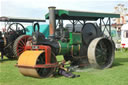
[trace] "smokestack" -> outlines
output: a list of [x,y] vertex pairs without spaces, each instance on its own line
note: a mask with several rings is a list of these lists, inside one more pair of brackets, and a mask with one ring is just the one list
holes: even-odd
[[50,6],[49,8],[48,6],[49,12],[49,25],[50,23],[49,27],[49,31],[50,37],[54,38],[55,34],[56,24],[55,15],[55,11],[56,7],[52,6]]

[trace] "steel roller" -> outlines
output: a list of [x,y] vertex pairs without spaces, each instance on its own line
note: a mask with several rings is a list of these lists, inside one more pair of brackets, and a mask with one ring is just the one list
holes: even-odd
[[[28,66],[33,67],[37,64],[36,63],[38,58],[40,54],[44,52],[43,50],[41,51],[34,51],[30,50],[28,51],[24,51],[26,52],[22,53],[18,60],[18,65],[26,66],[30,67]],[[37,72],[36,68],[28,68],[24,67],[26,68],[20,67],[19,68],[20,73],[26,76],[39,77],[41,76],[37,73]]]

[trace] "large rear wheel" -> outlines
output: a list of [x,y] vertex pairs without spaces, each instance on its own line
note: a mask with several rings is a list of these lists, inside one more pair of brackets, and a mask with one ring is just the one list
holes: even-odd
[[90,63],[92,67],[97,68],[98,68],[102,69],[111,67],[111,66],[113,62],[115,53],[114,46],[111,40],[110,40],[106,38],[100,37],[101,38],[97,38],[93,40],[92,41],[89,46],[88,49],[88,57],[89,63]]

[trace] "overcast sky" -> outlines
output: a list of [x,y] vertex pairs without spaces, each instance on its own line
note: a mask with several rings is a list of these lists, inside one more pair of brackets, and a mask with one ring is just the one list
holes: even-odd
[[75,10],[92,11],[109,12],[114,12],[114,6],[115,6],[120,3],[123,4],[125,4],[125,7],[128,7],[128,0],[0,0],[1,6],[0,4],[1,8],[1,16],[7,16],[24,17],[29,17],[40,18],[44,18],[44,16],[48,11],[48,7],[51,6],[55,6],[59,9],[71,9]]
[[44,15],[48,12],[48,7],[51,6],[55,6],[59,9],[70,9],[75,10],[90,11],[107,12],[114,12],[114,6],[115,6],[120,3],[123,4],[125,4],[125,7],[128,8],[128,0],[0,0],[0,16],[7,16],[18,17],[35,18],[39,18],[44,19]]

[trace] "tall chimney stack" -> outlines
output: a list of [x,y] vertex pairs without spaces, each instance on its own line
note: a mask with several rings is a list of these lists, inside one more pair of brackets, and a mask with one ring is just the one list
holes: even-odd
[[54,38],[55,34],[56,24],[55,15],[55,11],[56,7],[52,6],[48,7],[49,11],[49,33],[51,38]]

